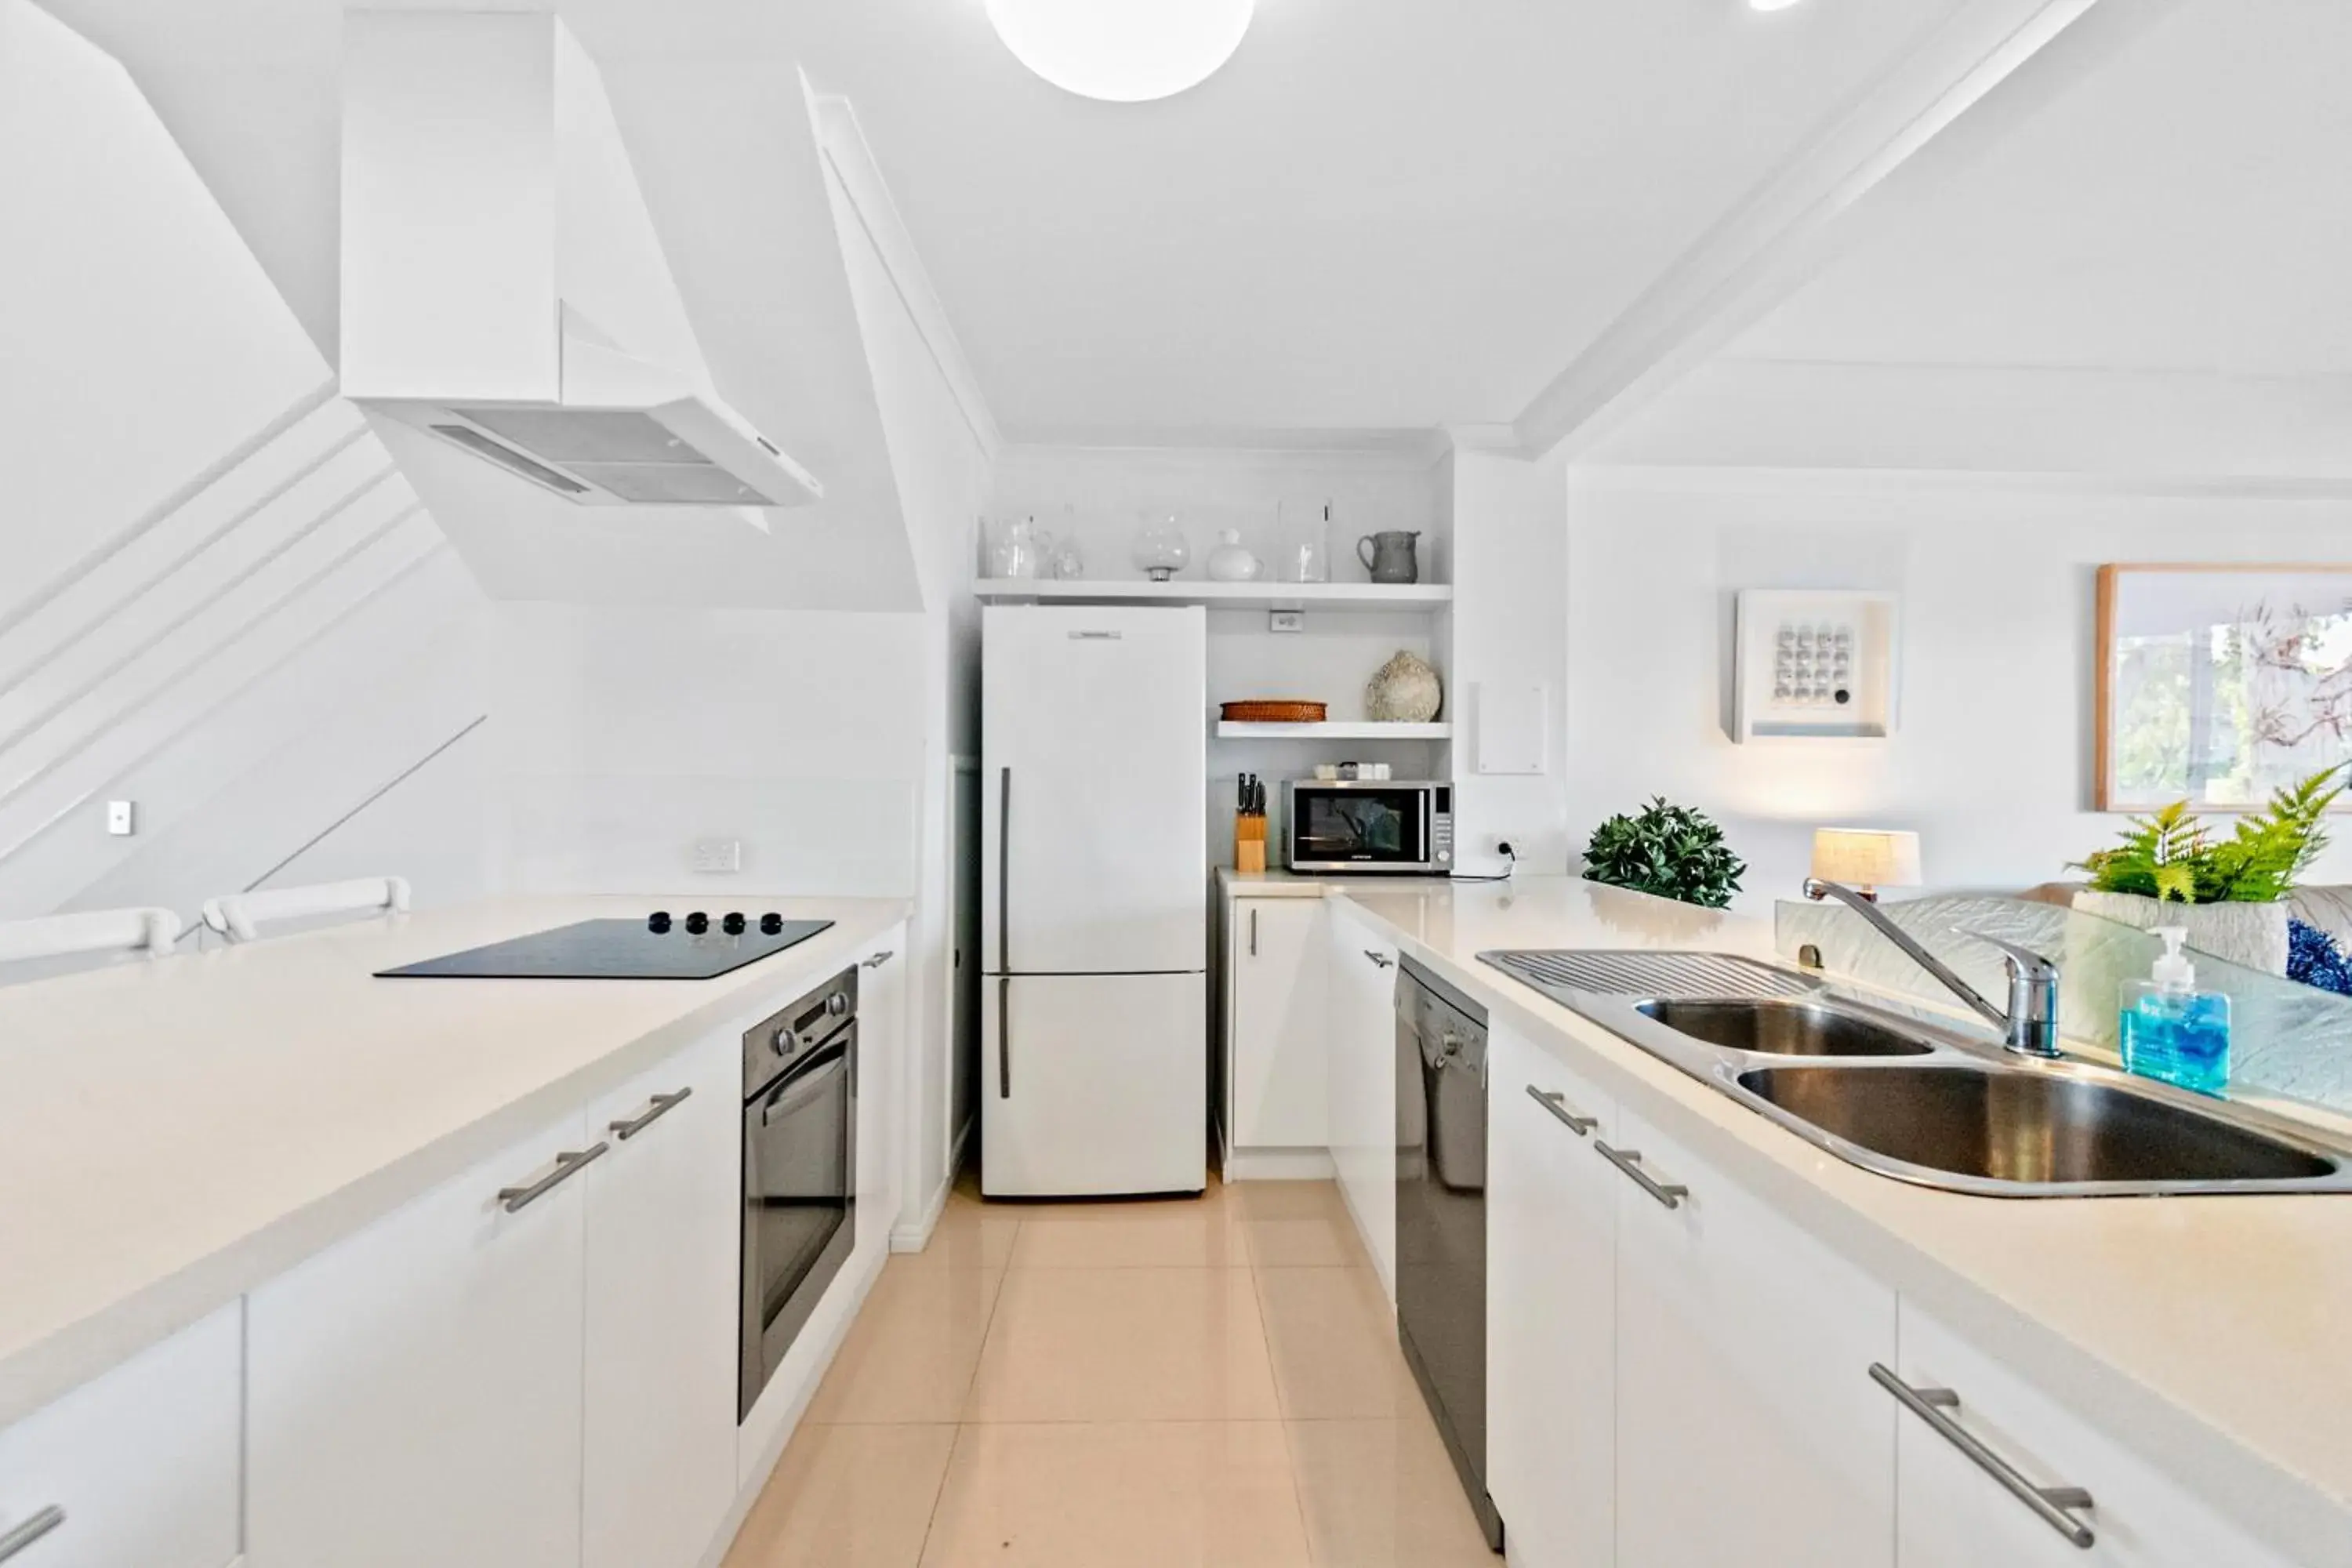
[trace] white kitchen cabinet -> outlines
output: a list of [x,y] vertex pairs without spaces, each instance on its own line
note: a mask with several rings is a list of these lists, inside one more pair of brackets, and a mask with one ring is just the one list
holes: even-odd
[[2165,1476],[1906,1301],[1900,1312],[1900,1359],[1891,1369],[1907,1388],[1957,1394],[1957,1404],[1931,1398],[1929,1407],[1982,1449],[1987,1463],[2006,1468],[2020,1484],[2037,1489],[2081,1489],[2092,1504],[2061,1510],[2091,1532],[2087,1550],[2062,1532],[2060,1519],[2044,1517],[1923,1416],[1902,1407],[1897,1421],[1897,1563],[1904,1568],[2285,1568],[2288,1560],[2253,1542]]
[[242,1304],[234,1302],[0,1433],[0,1542],[17,1545],[10,1558],[24,1568],[219,1568],[236,1560],[240,1546]]
[[1617,1173],[1591,1152],[1592,1140],[1618,1137],[1614,1105],[1595,1087],[1499,1019],[1490,1025],[1488,1068],[1490,1122],[1487,1150],[1487,1485],[1503,1520],[1512,1568],[1607,1568],[1613,1557],[1615,1412]]
[[[558,1159],[596,1146],[576,1110],[252,1293],[248,1299],[248,1568],[578,1568],[581,1563],[584,1184],[588,1167]],[[546,1183],[554,1184],[511,1213],[498,1194]]]
[[584,1205],[583,1559],[585,1568],[688,1568],[700,1561],[735,1495],[740,1198],[740,1038],[732,1032],[713,1035],[592,1106],[588,1136],[609,1142],[609,1152],[583,1173],[579,1183]]
[[1395,1299],[1396,1236],[1395,1198],[1399,1057],[1393,1000],[1399,956],[1396,946],[1342,906],[1334,905],[1329,913],[1328,1031],[1328,1132],[1339,1184],[1392,1304]]
[[1617,1172],[1617,1562],[1620,1568],[1681,1568],[1735,1563],[1745,1568],[1890,1568],[1895,1535],[1895,1404],[1867,1378],[1867,1365],[1892,1353],[1897,1330],[1895,1294],[1622,1106],[1615,1138],[1595,1138],[1589,1159],[1614,1154],[1659,1187],[1687,1189],[1666,1201]]
[[[861,1250],[887,1248],[888,1234],[898,1216],[900,1172],[906,1139],[913,1134],[912,1027],[907,999],[908,963],[905,928],[901,925],[869,945],[858,954],[858,1097],[860,1108],[856,1163],[856,1247]],[[876,1117],[866,1110],[866,1106],[887,1108],[889,1114]]]
[[1236,899],[1231,902],[1226,935],[1226,1126],[1231,1148],[1323,1151],[1330,1143],[1326,1038],[1328,933],[1323,900],[1293,898]]

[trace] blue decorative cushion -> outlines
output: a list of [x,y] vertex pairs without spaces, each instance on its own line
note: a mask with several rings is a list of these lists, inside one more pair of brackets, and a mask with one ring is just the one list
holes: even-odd
[[2352,964],[2329,933],[2299,919],[2290,919],[2287,978],[2339,994],[2352,995]]

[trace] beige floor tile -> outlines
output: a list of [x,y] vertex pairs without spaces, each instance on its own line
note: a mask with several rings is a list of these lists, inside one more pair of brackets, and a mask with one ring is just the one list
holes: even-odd
[[956,1420],[967,1397],[1004,1275],[999,1269],[910,1267],[895,1258],[884,1269],[837,1354],[808,1413],[808,1420],[827,1423],[899,1423]]
[[933,1509],[946,1472],[957,1429],[951,1426],[828,1426],[803,1423],[752,1509],[724,1562],[724,1568],[918,1568]]
[[1397,1419],[1288,1422],[1286,1426],[1314,1558],[1322,1568],[1498,1568],[1502,1561],[1488,1550],[1454,1471],[1425,1411]]
[[1369,1268],[1371,1263],[1350,1218],[1344,1214],[1307,1218],[1249,1218],[1240,1225],[1251,1262],[1256,1267],[1341,1267]]
[[991,1422],[1262,1419],[1279,1414],[1251,1271],[1234,1268],[1017,1268],[1008,1271],[963,1419]]
[[952,1195],[945,1205],[923,1252],[893,1254],[893,1264],[908,1268],[1004,1268],[1010,1262],[1022,1224],[1021,1214]]
[[1279,1422],[1234,1422],[969,1426],[960,1432],[922,1563],[926,1568],[1298,1568],[1309,1563],[1294,1479]]
[[1299,1419],[1388,1417],[1421,1408],[1421,1397],[1397,1344],[1395,1324],[1376,1274],[1365,1268],[1262,1268],[1254,1272],[1262,1300],[1268,1348],[1285,1415]]
[[1233,1184],[1226,1190],[1244,1217],[1254,1220],[1287,1220],[1348,1216],[1345,1203],[1335,1182],[1326,1181],[1255,1181]]
[[1238,1222],[1224,1204],[1137,1206],[1129,1212],[1080,1216],[1045,1215],[1024,1220],[1012,1257],[1012,1268],[1134,1268],[1138,1267],[1246,1268],[1249,1257]]
[[1231,1214],[1234,1209],[1234,1190],[1213,1178],[1202,1194],[1164,1196],[1076,1198],[1062,1200],[987,1200],[989,1210],[1012,1215],[1025,1220],[1122,1221],[1181,1214]]

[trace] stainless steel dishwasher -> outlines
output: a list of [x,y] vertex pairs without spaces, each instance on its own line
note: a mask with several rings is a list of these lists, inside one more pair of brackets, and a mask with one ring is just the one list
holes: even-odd
[[1401,959],[1395,998],[1399,1104],[1396,1204],[1398,1321],[1401,1343],[1491,1548],[1501,1551],[1504,1525],[1486,1489],[1486,1016],[1483,1008],[1408,957]]

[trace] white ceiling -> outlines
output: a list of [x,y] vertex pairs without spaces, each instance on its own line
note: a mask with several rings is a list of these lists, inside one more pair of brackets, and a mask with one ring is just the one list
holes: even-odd
[[2027,116],[1958,173],[1904,193],[1875,226],[1882,237],[1852,252],[1733,345],[1735,358],[1889,364],[2039,367],[2295,376],[2352,374],[2352,98],[2344,82],[2352,57],[2352,6],[2342,0],[2189,0],[2119,55]]
[[[630,137],[658,138],[697,164],[690,233],[666,236],[680,274],[741,277],[745,298],[690,297],[698,331],[726,385],[723,327],[758,315],[757,256],[723,258],[731,202],[759,226],[770,146],[725,135],[744,121],[708,115],[694,89],[699,63],[732,77],[772,68],[777,96],[796,95],[791,66],[852,100],[1001,426],[1015,437],[1272,429],[1357,431],[1509,419],[1655,276],[1869,80],[1953,9],[1953,0],[1826,0],[1765,16],[1738,0],[1261,0],[1256,23],[1232,64],[1199,89],[1155,105],[1106,106],[1072,98],[1030,76],[995,41],[975,0],[567,0],[559,8],[605,68]],[[224,0],[163,7],[143,0],[44,0],[131,68],[315,339],[333,354],[338,0]],[[689,198],[643,170],[657,216]]]

